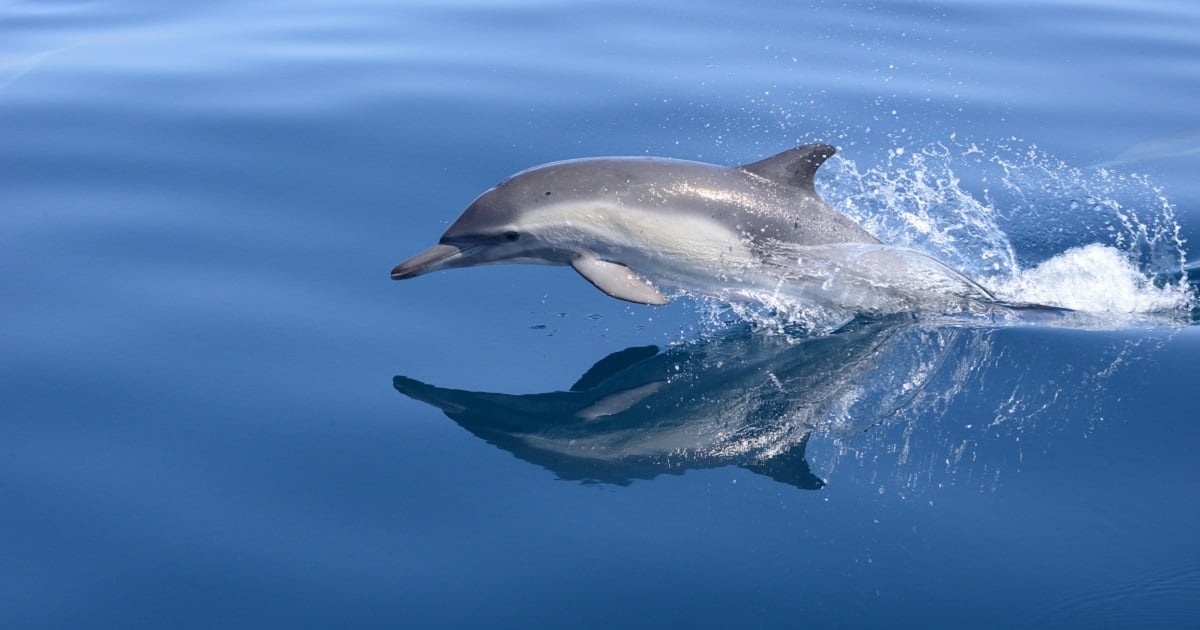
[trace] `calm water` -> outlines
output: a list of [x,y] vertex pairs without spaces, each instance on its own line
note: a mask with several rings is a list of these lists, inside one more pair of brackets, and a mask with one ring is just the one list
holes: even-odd
[[[1157,310],[1194,283],[1200,226],[1200,6],[1190,0],[918,3],[672,2],[216,2],[0,1],[0,370],[0,623],[6,627],[346,626],[436,627],[1071,626],[1194,626],[1200,622],[1200,439],[1195,390],[1200,334],[1186,305],[1152,316],[1114,313]],[[564,268],[492,267],[391,283],[389,268],[433,242],[472,197],[511,173],[548,160],[607,154],[652,154],[738,165],[814,139],[842,148],[817,185],[831,201],[885,238],[933,252],[995,286],[1100,312],[1067,325],[919,321],[860,322],[834,336],[786,333],[765,313],[737,316],[697,300],[653,308],[616,303]]]

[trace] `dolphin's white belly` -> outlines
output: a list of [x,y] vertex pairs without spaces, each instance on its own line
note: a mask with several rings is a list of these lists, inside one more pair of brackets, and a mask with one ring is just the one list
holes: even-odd
[[522,226],[544,242],[568,250],[585,250],[604,260],[624,265],[661,290],[686,292],[726,300],[814,306],[840,313],[868,312],[881,313],[929,309],[965,310],[975,301],[991,299],[986,291],[959,273],[918,252],[881,245],[856,243],[810,246],[760,240],[752,249],[748,236],[717,221],[694,214],[657,212],[612,205],[582,205],[562,204],[548,207],[523,219]]
[[562,205],[547,207],[522,219],[522,227],[537,235],[540,240],[551,245],[558,244],[565,249],[580,249],[581,245],[601,258],[625,265],[656,286],[670,289],[697,290],[728,277],[738,277],[757,267],[758,259],[746,244],[744,236],[719,222],[702,216],[631,209],[615,205]]

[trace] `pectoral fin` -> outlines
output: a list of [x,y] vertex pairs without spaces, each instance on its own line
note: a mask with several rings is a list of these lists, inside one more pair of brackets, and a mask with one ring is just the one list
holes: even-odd
[[592,256],[582,256],[572,261],[572,267],[581,275],[599,289],[611,297],[631,302],[652,305],[666,304],[669,299],[627,267],[623,265],[598,259]]

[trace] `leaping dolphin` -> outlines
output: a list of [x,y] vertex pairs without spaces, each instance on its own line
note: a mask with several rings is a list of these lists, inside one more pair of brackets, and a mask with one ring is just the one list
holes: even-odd
[[684,292],[734,301],[760,301],[765,294],[785,295],[788,299],[827,306],[845,314],[935,309],[966,310],[970,305],[995,301],[987,290],[941,263],[915,251],[886,246],[860,226],[828,205],[814,190],[814,173],[837,150],[828,144],[807,144],[751,164],[733,167],[673,159],[645,157],[590,158],[551,163],[520,172],[480,195],[442,236],[438,244],[393,268],[391,278],[404,279],[443,269],[500,263],[568,265],[607,295],[639,304],[667,304],[668,294]]

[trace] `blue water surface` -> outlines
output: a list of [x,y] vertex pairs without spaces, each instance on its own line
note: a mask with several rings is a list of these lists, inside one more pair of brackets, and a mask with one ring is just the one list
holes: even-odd
[[[999,2],[440,2],[0,1],[0,269],[0,626],[19,627],[858,627],[917,626],[1194,627],[1200,618],[1200,440],[1195,389],[1200,333],[1190,312],[1071,325],[895,320],[857,323],[836,335],[813,336],[745,321],[688,298],[657,308],[617,303],[562,267],[494,266],[391,283],[390,267],[430,245],[476,195],[515,171],[552,160],[597,155],[658,155],[738,165],[809,141],[834,142],[841,151],[817,185],[835,206],[858,210],[889,237],[923,243],[891,219],[972,209],[993,221],[1015,261],[1028,268],[1072,248],[1103,242],[1127,254],[1146,278],[1187,288],[1200,235],[1200,5],[1187,0]],[[970,273],[1000,273],[974,257],[977,234],[944,245]]]

